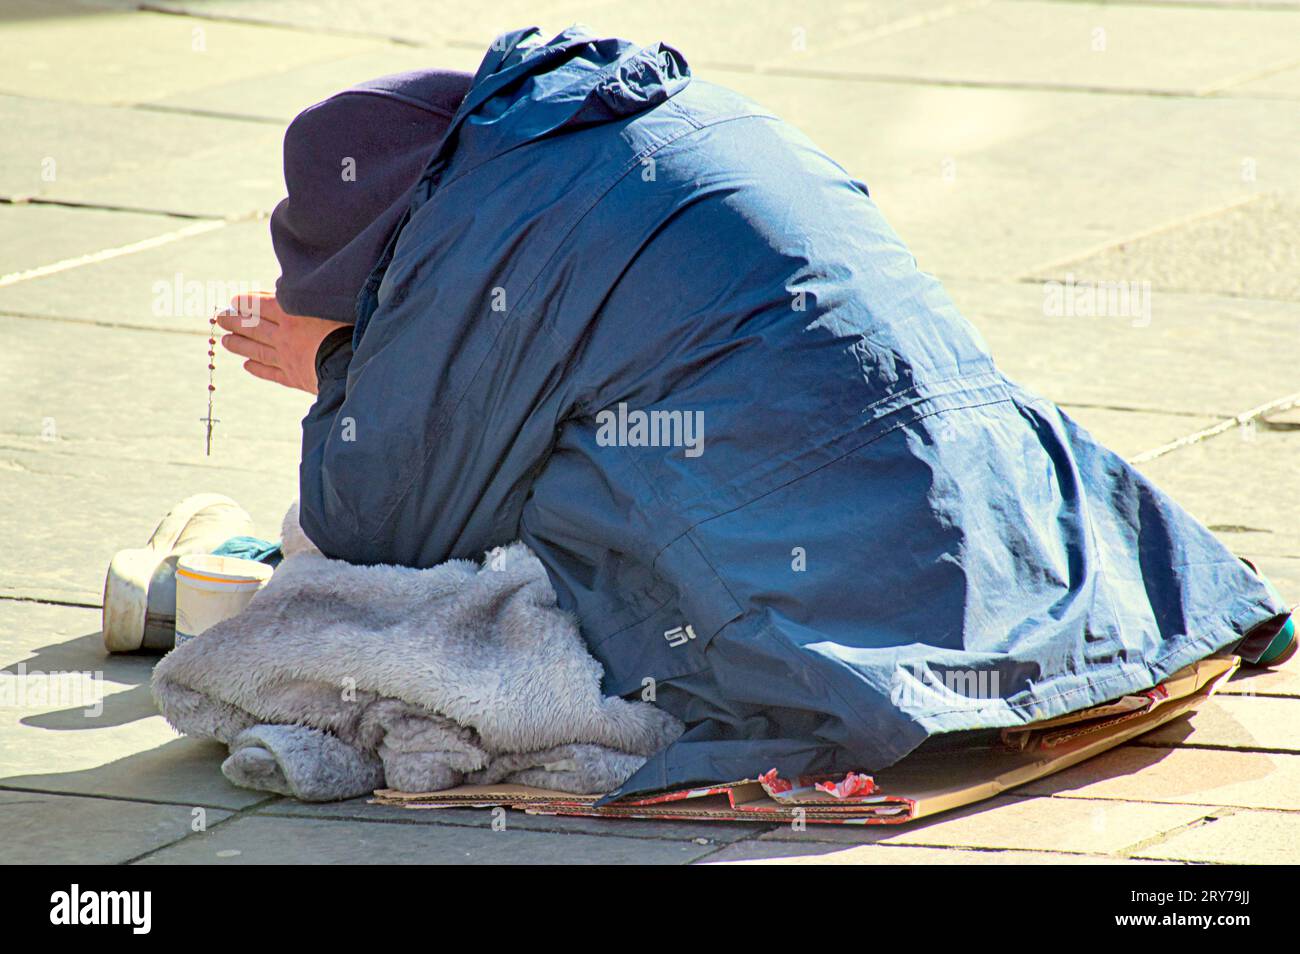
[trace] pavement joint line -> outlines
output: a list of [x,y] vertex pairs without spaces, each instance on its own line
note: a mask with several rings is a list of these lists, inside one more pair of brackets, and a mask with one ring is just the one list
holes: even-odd
[[[278,477],[283,472],[255,467],[243,467],[224,464],[217,462],[199,462],[180,460],[162,460],[154,458],[115,457],[111,459],[115,463],[187,468],[202,473],[208,473],[219,471],[268,477]],[[24,467],[25,473],[47,478],[67,478],[74,475],[52,473],[48,471],[39,471]],[[58,455],[75,461],[79,460],[83,462],[87,455],[82,453],[69,453]],[[32,449],[21,448],[3,448],[20,452],[36,453]],[[101,461],[104,455],[95,455]],[[201,445],[202,441],[195,442]]]
[[[1189,288],[1151,283],[1151,291],[1160,293],[1201,297],[1212,297],[1254,302],[1296,304],[1300,302],[1297,298],[1286,295],[1247,294],[1231,289],[1203,288]],[[1050,281],[1057,281],[1061,279],[1028,277],[1013,279],[1016,284],[1037,285]],[[1116,246],[1109,246],[1099,251],[1108,251]],[[1107,280],[1097,279],[1098,284],[1104,284]],[[1121,245],[1130,240],[1126,239],[1116,244]]]
[[1300,405],[1300,392],[1295,392],[1249,409],[1238,414],[1130,458],[1127,463],[1134,465],[1150,462],[1182,448],[1199,443],[1238,427],[1244,426],[1272,411],[1284,411]]
[[130,331],[207,337],[211,332],[206,327],[193,330],[152,326],[60,315],[27,313],[0,308],[0,318],[12,318],[39,321],[52,321]]
[[[1026,802],[1051,798],[1076,802],[1108,802],[1123,805],[1136,804],[1164,806],[1181,805],[1205,810],[1205,815],[1182,827],[1194,825],[1210,816],[1221,817],[1241,811],[1270,811],[1286,813],[1284,809],[1250,809],[1239,806],[1215,806],[1194,802],[1169,803],[1126,798],[1104,798],[1092,796],[1069,796],[1045,795],[1009,789],[998,794],[998,797],[1011,796]],[[941,846],[904,840],[878,844],[883,847],[941,847],[959,850],[970,850],[1048,852],[1097,857],[1111,857],[1121,861],[1128,856],[1120,853],[1128,851],[1129,847],[1110,852],[1073,851],[1063,849],[1050,849],[1023,847],[1003,848],[981,848],[977,846]],[[774,836],[768,840],[798,842],[799,838],[780,838]],[[947,812],[932,817],[936,821],[943,821]],[[905,835],[907,831],[900,831],[900,835]],[[1140,841],[1134,845],[1144,844]]]
[[271,125],[282,127],[286,125],[286,120],[275,117],[236,113],[154,103],[130,103],[125,108],[143,111],[203,118]]
[[[1163,800],[1154,800],[1149,798],[1117,797],[1098,795],[1087,795],[1079,796],[1054,793],[1049,795],[1026,794],[1018,796],[1026,799],[1043,797],[1075,801],[1102,801],[1121,804],[1130,804],[1164,806],[1183,806],[1213,809],[1215,813],[1232,809],[1238,809],[1256,812],[1269,812],[1300,817],[1300,807],[1292,808],[1285,808],[1274,805],[1244,805],[1236,804],[1217,806],[1207,806],[1200,802],[1187,802]],[[1008,792],[999,794],[1012,794]]]
[[1163,750],[1188,750],[1234,752],[1257,754],[1295,756],[1300,756],[1300,749],[1263,746],[1214,744],[1210,743],[1180,742],[1163,743],[1143,742],[1139,739],[1130,743],[1133,748]]
[[1243,84],[1273,76],[1291,69],[1300,64],[1300,56],[1285,62],[1244,72],[1236,76],[1202,88],[1201,95],[1206,96],[1221,96],[1224,91]]
[[[193,838],[209,835],[212,831],[238,819],[249,815],[256,807],[264,802],[276,800],[280,797],[272,795],[268,799],[237,810],[219,809],[231,812],[228,816],[218,821],[199,832],[189,831],[173,840],[148,850],[117,863],[123,865],[133,865],[154,854]],[[207,807],[205,806],[189,806],[192,807]]]
[[[138,3],[134,9],[139,12],[146,12],[214,21],[220,21],[304,33],[326,34],[387,42],[408,47],[436,49],[440,47],[484,51],[492,39],[479,40],[451,36],[437,38],[432,42],[389,34],[268,21],[226,13],[217,13],[195,10],[179,10],[148,3]],[[831,48],[836,49],[855,43],[884,37],[944,20],[963,12],[992,5],[992,0],[957,0],[944,7],[872,27],[836,42]],[[747,64],[721,63],[701,60],[700,67],[735,72],[755,71]]]
[[[845,848],[868,846],[887,848],[920,848],[953,851],[964,851],[997,854],[1038,854],[1043,853],[1067,855],[1076,857],[1107,858],[1116,861],[1126,860],[1124,856],[1108,852],[1090,851],[1078,851],[1059,848],[1052,848],[1011,846],[985,846],[970,844],[937,845],[932,843],[905,841],[848,843],[806,837],[802,839],[792,838],[784,839],[772,838],[767,841],[782,844],[840,845]],[[940,814],[935,819],[943,819]]]
[[1300,94],[1294,94],[1281,91],[1259,90],[1243,90],[1230,96],[1217,97],[1213,95],[1207,98],[1215,98],[1245,100],[1255,100],[1268,102],[1283,103],[1293,105],[1300,100]]
[[[711,839],[713,848],[700,856],[685,863],[691,865],[705,863],[709,859],[733,846],[748,843],[763,843],[758,840],[762,834],[767,833],[763,830],[755,829],[752,833],[728,843],[723,843]],[[771,828],[767,830],[775,832],[776,828]],[[695,838],[690,840],[695,843]]]
[[[142,458],[112,455],[111,459],[116,463],[171,466],[193,468],[202,471],[222,470],[271,477],[280,475],[281,471],[259,467],[237,466],[208,460],[198,461],[174,460],[160,459],[156,457]],[[91,448],[63,450],[50,449],[42,452],[39,448],[26,447],[0,443],[0,450],[21,453],[41,453],[74,460],[82,459],[90,454],[101,460],[106,456],[99,451]],[[263,438],[264,443],[295,447],[299,446],[297,441]],[[52,476],[47,472],[39,472],[24,468],[27,473],[40,473],[44,476]],[[196,445],[201,445],[202,440],[195,440]]]
[[[423,821],[418,817],[409,818],[391,817],[369,817],[354,815],[307,814],[289,811],[275,811],[273,805],[255,812],[260,817],[268,817],[315,821],[402,825],[423,827],[438,826],[486,830],[491,825],[441,816],[438,809],[402,809],[418,815],[427,815],[430,811],[438,821]],[[580,834],[603,837],[687,843],[705,835],[685,836],[622,832],[614,829],[599,831],[575,831],[559,827],[545,827],[545,821],[541,825],[527,827],[511,826],[507,815],[506,830],[543,832],[550,834]],[[748,836],[726,844],[738,843],[763,834],[763,829]],[[567,816],[528,815],[528,817],[539,820]],[[572,816],[585,821],[600,822],[602,819],[585,819],[580,816]],[[759,821],[738,823],[761,825],[766,823]],[[491,815],[490,809],[482,809],[485,815]],[[606,823],[618,820],[604,819]],[[291,800],[279,799],[284,803]]]
[[[1251,302],[1296,304],[1300,302],[1297,298],[1286,295],[1249,294],[1231,289],[1208,288],[1204,287],[1191,288],[1151,283],[1151,291],[1166,294],[1222,298]],[[1032,286],[1043,284],[1049,281],[1060,281],[1060,278],[1026,276],[1012,279],[1012,283]],[[1100,254],[1132,241],[1137,241],[1159,233],[1143,234],[1132,240],[1126,238],[1116,243],[1093,250],[1095,254]],[[1091,256],[1085,256],[1073,261],[1082,262]],[[1098,284],[1104,284],[1107,280],[1097,279]]]
[[[1210,98],[1199,94],[1196,90],[1166,90],[1138,87],[1115,87],[1079,85],[1041,81],[1009,81],[922,77],[896,74],[755,65],[746,69],[733,69],[733,71],[796,79],[816,79],[871,83],[1016,91],[1074,93],[1078,94],[1199,100]],[[707,62],[700,63],[702,68],[719,69],[719,65]]]
[[74,798],[88,798],[109,801],[129,802],[147,805],[195,808],[195,807],[234,813],[259,807],[269,801],[279,800],[279,796],[265,793],[263,798],[247,806],[234,807],[195,801],[177,801],[169,799],[148,798],[137,796],[125,796],[102,793],[82,792],[45,789],[31,786],[14,785],[0,779],[0,792],[20,792]]
[[[1214,11],[1248,12],[1254,10],[1274,12],[1296,12],[1298,8],[1294,4],[1278,0],[1250,0],[1249,4],[1227,6],[1223,3],[1210,0],[1052,0],[1057,3],[1093,7],[1101,3],[1107,6],[1131,6],[1146,7],[1166,11],[1172,9],[1194,9]],[[1005,2],[1026,2],[1026,0],[1005,0]],[[1028,0],[1028,2],[1040,2],[1040,0]]]
[[[1114,87],[1064,84],[1058,83],[929,78],[901,75],[812,70],[774,65],[721,63],[702,59],[699,64],[702,69],[803,78],[892,83],[910,85],[978,88],[1190,99],[1232,98],[1220,95],[1213,89],[1163,90],[1141,87]],[[300,23],[275,22],[225,13],[215,13],[190,9],[178,10],[147,3],[139,3],[132,9],[136,11],[218,22],[226,22],[296,33],[323,34],[381,41],[407,47],[436,49],[440,46],[461,49],[484,49],[486,43],[452,37],[440,37],[431,42],[389,34],[325,27],[309,27]],[[875,28],[883,36],[946,19],[958,13],[991,5],[991,0],[974,0],[968,4],[956,3],[929,13],[934,19],[891,29],[896,24],[885,24]],[[1115,5],[1143,5],[1166,9],[1172,5],[1154,0],[1129,0]],[[1257,3],[1262,9],[1295,13],[1295,8],[1280,4]],[[1222,5],[1208,3],[1202,4],[1183,3],[1176,6],[1222,11]],[[924,18],[925,13],[901,22]],[[873,38],[871,30],[862,35],[867,39]]]
[[[37,604],[89,609],[102,610],[102,604],[52,598],[16,595],[0,593],[0,601],[33,603]],[[4,783],[0,783],[1,788]]]
[[758,842],[762,835],[778,831],[785,826],[779,825],[773,825],[760,827],[750,822],[751,829],[747,831],[744,835],[725,845],[720,842],[715,841],[716,848],[692,863],[697,862],[714,855],[725,848],[734,845],[752,842]]
[[[102,604],[92,602],[89,595],[92,591],[88,589],[80,592],[86,595],[81,599],[71,599],[64,601],[56,597],[47,597],[40,595],[25,595],[20,592],[10,591],[0,595],[0,601],[7,602],[24,602],[79,609],[102,611]],[[0,788],[4,784],[0,782]]]
[[108,248],[29,269],[0,276],[0,288],[8,287],[24,281],[35,279],[153,249],[187,238],[224,228],[230,223],[225,219],[195,222],[179,229],[127,244]]
[[[253,114],[208,110],[196,107],[153,102],[143,102],[127,101],[89,104],[79,101],[34,97],[20,92],[0,89],[0,96],[29,100],[38,99],[45,102],[68,103],[77,106],[95,105],[107,109],[132,110],[216,120],[280,126],[285,126],[288,121],[282,118]],[[186,218],[211,218],[212,216],[189,213],[161,212],[156,213]],[[46,204],[88,205],[87,203],[61,202],[54,200],[45,200]],[[38,202],[36,197],[18,196],[18,202]],[[123,211],[142,211],[124,207]]]
[[1115,249],[1120,246],[1180,229],[1203,220],[1215,217],[1265,199],[1273,194],[1268,192],[1258,192],[1228,202],[1224,204],[1198,210],[1116,238],[1109,239],[1030,268],[1015,279],[1016,283],[1038,285],[1051,280],[1061,280],[1055,270],[1079,263],[1098,254]]
[[[1234,96],[1203,92],[1199,89],[1165,90],[1146,87],[1112,87],[1029,81],[958,79],[806,68],[774,64],[752,64],[702,59],[694,62],[700,70],[805,79],[889,84],[1017,91],[1074,93],[1088,95],[1130,96],[1198,100],[1239,98]],[[483,43],[451,37],[443,45],[458,49],[482,49]],[[1284,98],[1252,96],[1246,98]]]
[[[59,445],[66,444],[70,446],[65,451],[58,447],[48,448],[48,452],[71,457],[79,456],[84,451],[102,454],[101,450],[96,447],[79,448],[70,445],[84,441],[89,444],[94,438],[81,438],[73,439],[61,436],[56,441],[50,442]],[[0,450],[23,452],[34,449],[20,444],[2,443],[7,440],[21,440],[34,437],[33,434],[9,431],[0,433]],[[262,443],[300,447],[300,440],[275,437],[263,437],[258,439]],[[275,473],[279,471],[252,468],[237,468],[258,473]],[[120,458],[127,462],[145,462],[134,458]],[[153,462],[159,462],[154,458],[149,458]],[[48,443],[42,440],[42,444]]]
[[0,195],[0,205],[23,206],[52,206],[95,211],[118,212],[190,220],[213,221],[221,220],[222,217],[205,214],[81,201],[34,195]]
[[[1013,789],[998,793],[998,797],[1012,797],[1027,801],[1035,799],[1048,798],[1073,802],[1088,801],[1163,806],[1182,806],[1205,809],[1212,814],[1235,809],[1264,812],[1271,812],[1288,815],[1300,815],[1300,807],[1288,808],[1273,806],[1223,805],[1209,805],[1199,801],[1165,801],[1125,796],[1084,795],[1073,795],[1057,793],[1044,794]],[[1101,753],[1093,758],[1099,758],[1107,753]],[[1039,782],[1054,776],[1044,776]],[[1128,747],[1131,743],[1127,743],[1119,749]],[[1295,753],[1282,753],[1290,756]]]
[[1182,294],[1206,296],[1256,302],[1297,304],[1299,300],[1295,297],[1289,297],[1285,295],[1246,294],[1229,289],[1190,289],[1152,284],[1152,291],[1170,294]]
[[[850,33],[819,48],[819,52],[836,52],[860,43],[881,39],[946,20],[963,13],[992,6],[992,0],[956,0],[942,7],[907,16]],[[771,63],[774,68],[781,68],[779,61]],[[765,68],[761,65],[757,65],[759,72]]]
[[1137,407],[1133,406],[1086,402],[1060,401],[1057,405],[1063,408],[1079,408],[1105,410],[1130,413],[1137,413],[1184,417],[1228,417],[1228,415],[1216,412],[1173,410],[1149,407]]
[[1204,816],[1136,841],[1117,852],[1120,857],[1130,858],[1141,857],[1140,852],[1150,849],[1188,831],[1211,825],[1223,818],[1229,817],[1248,810],[1236,807],[1232,807],[1221,810],[1208,811]]
[[189,9],[175,9],[149,3],[138,3],[130,10],[214,22],[224,22],[302,34],[321,34],[387,42],[408,47],[420,47],[437,45],[395,35],[294,23],[277,22],[227,13],[212,12]]

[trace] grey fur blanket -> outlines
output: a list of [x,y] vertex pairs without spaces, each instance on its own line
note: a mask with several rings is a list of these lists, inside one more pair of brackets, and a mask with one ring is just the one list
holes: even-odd
[[284,519],[284,561],[245,610],[173,650],[154,668],[153,693],[161,713],[184,734],[217,739],[230,747],[221,771],[235,784],[318,802],[353,797],[385,786],[404,791],[434,791],[469,782],[513,782],[579,793],[614,790],[653,753],[683,731],[680,722],[650,704],[601,695],[602,668],[588,653],[572,617],[558,609],[543,567],[525,545],[517,544],[489,553],[483,565],[457,560],[424,570],[390,566],[359,566],[326,558],[301,534],[295,506]]

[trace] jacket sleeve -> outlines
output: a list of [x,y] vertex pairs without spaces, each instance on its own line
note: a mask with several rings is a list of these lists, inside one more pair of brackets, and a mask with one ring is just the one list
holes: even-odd
[[[322,465],[328,441],[339,417],[339,412],[345,401],[347,372],[353,356],[352,327],[333,330],[321,343],[316,358],[317,398],[303,422],[303,440],[300,476],[299,520],[306,535],[327,555],[345,559],[357,543],[341,534],[328,532],[331,525],[337,526],[337,517],[332,523],[329,519],[326,490],[327,478]],[[343,500],[334,497],[334,511],[344,505]]]
[[305,533],[325,555],[355,563],[428,567],[449,559],[479,559],[486,550],[518,539],[521,512],[533,480],[551,451],[559,414],[546,369],[537,360],[517,367],[519,349],[496,337],[407,314],[408,320],[370,326],[356,354],[343,328],[326,338],[317,355],[318,397],[303,422],[299,520]]

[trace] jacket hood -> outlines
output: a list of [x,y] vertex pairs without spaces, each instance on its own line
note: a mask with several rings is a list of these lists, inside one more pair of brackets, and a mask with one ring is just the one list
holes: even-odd
[[[458,168],[468,169],[526,143],[565,130],[624,119],[660,105],[686,87],[692,78],[686,60],[678,51],[662,42],[642,47],[622,39],[597,37],[581,26],[571,26],[547,43],[541,42],[539,29],[532,27],[503,34],[492,43],[431,167],[445,164],[454,151]],[[462,137],[457,135],[463,126],[474,126],[474,135]]]
[[394,227],[409,204],[415,186],[471,84],[468,73],[431,69],[384,76],[348,89],[304,111],[288,126],[284,141],[284,172],[287,194],[271,215],[270,237],[282,271],[275,288],[280,304],[290,312],[343,321],[354,321],[357,296]]

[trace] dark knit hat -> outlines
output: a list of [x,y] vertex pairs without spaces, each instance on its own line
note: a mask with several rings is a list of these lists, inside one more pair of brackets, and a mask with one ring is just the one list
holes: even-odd
[[304,111],[289,124],[284,140],[284,172],[288,195],[274,210],[270,224],[272,243],[281,268],[275,295],[288,312],[354,322],[356,297],[410,200],[411,193],[471,84],[470,74],[441,70],[420,70],[382,77],[346,90]]

